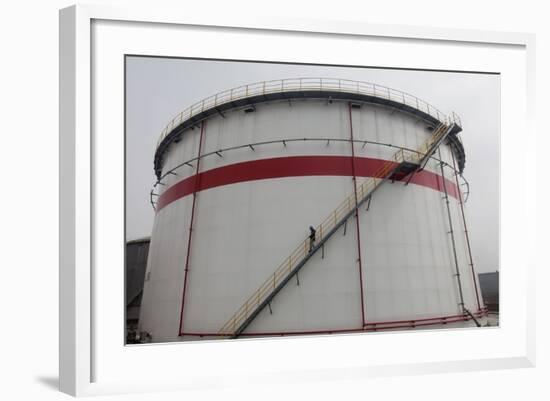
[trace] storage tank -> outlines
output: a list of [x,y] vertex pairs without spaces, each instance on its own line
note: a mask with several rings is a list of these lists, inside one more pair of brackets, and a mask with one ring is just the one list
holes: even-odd
[[158,179],[150,195],[155,212],[139,326],[153,342],[216,338],[318,334],[481,325],[486,314],[479,291],[464,214],[463,173],[466,156],[459,135],[463,127],[457,114],[447,115],[413,95],[371,83],[325,78],[297,78],[256,83],[220,92],[189,107],[174,118],[162,132],[155,151],[154,168]]

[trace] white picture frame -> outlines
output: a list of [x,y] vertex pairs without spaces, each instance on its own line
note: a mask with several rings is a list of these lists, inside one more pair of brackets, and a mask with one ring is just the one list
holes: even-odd
[[[118,8],[78,5],[60,11],[60,390],[75,396],[148,391],[187,390],[281,381],[286,384],[298,380],[331,380],[349,376],[357,378],[392,375],[534,366],[535,345],[534,332],[534,260],[519,255],[532,255],[535,210],[532,192],[534,177],[524,174],[527,168],[535,169],[534,147],[517,149],[510,140],[511,131],[524,132],[525,139],[534,142],[533,121],[534,81],[534,36],[527,34],[365,24],[361,23],[289,19],[240,19],[186,15],[182,12],[151,8]],[[451,333],[429,332],[364,336],[354,335],[277,340],[247,340],[228,343],[178,344],[125,347],[118,326],[109,325],[117,318],[103,313],[107,303],[117,304],[116,290],[122,292],[118,275],[107,287],[105,275],[94,270],[107,258],[120,261],[121,251],[110,251],[95,241],[110,241],[113,237],[102,231],[109,215],[119,222],[122,214],[116,181],[106,183],[102,178],[106,167],[117,169],[123,159],[116,144],[108,152],[103,144],[94,142],[92,127],[104,126],[97,101],[104,88],[91,85],[93,74],[101,74],[102,60],[110,58],[116,61],[125,46],[149,54],[156,45],[160,54],[173,55],[174,43],[163,39],[188,26],[204,44],[211,44],[209,34],[217,30],[242,35],[243,41],[260,32],[267,40],[276,40],[278,34],[312,39],[337,37],[339,41],[384,40],[388,46],[401,41],[435,47],[444,54],[464,53],[464,63],[451,68],[443,62],[434,66],[434,58],[424,57],[414,64],[419,68],[470,70],[479,63],[489,48],[502,55],[491,61],[503,75],[501,197],[502,327],[489,332],[460,331],[456,350],[418,354],[397,346],[395,355],[369,353],[370,359],[358,352],[342,356],[340,350],[350,347],[367,350],[371,341],[379,348],[406,338],[412,350],[433,343],[443,345]],[[92,42],[95,24],[105,21],[105,29],[97,35],[111,35],[112,46],[94,60],[105,41]],[[113,88],[121,93],[110,105],[114,113],[121,110],[122,87],[118,86],[122,70],[113,74]],[[134,364],[141,360],[147,371],[134,375],[115,374]],[[183,354],[194,365],[172,374]],[[292,350],[297,359],[292,367],[277,356]],[[106,127],[112,127],[116,143],[123,115],[118,115],[116,124],[105,121]],[[116,209],[105,211],[107,194],[115,196]],[[136,46],[134,42],[140,30],[147,31],[148,40]],[[385,65],[399,63],[398,56],[387,54]],[[215,354],[220,358],[214,366],[206,364]],[[514,192],[513,182],[521,182],[521,193]],[[385,57],[374,45],[373,58]],[[521,270],[506,269],[507,265],[521,266]],[[475,60],[469,52],[479,53],[479,60]],[[517,99],[510,97],[512,89],[517,91]],[[267,354],[271,364],[261,364]],[[510,159],[512,153],[516,159],[516,169]],[[99,80],[112,78],[95,75]],[[103,295],[96,297],[99,286]],[[324,358],[316,357],[322,349]],[[512,207],[520,213],[511,213]]]

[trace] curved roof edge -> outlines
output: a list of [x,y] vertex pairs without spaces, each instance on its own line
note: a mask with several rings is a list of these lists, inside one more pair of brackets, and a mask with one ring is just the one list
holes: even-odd
[[150,242],[151,238],[150,236],[145,236],[147,237],[135,238],[137,239],[128,240],[126,241],[126,245],[139,243],[143,243]]
[[[278,90],[266,89],[265,83],[255,84],[244,87],[233,89],[204,100],[181,113],[172,120],[164,130],[157,145],[154,160],[154,168],[156,176],[160,179],[162,171],[163,155],[171,144],[178,141],[185,130],[196,126],[202,121],[213,115],[219,115],[226,111],[269,101],[295,99],[328,99],[354,101],[385,106],[393,108],[418,117],[430,124],[435,125],[449,120],[449,117],[425,102],[411,95],[373,84],[341,80],[331,80],[329,84],[321,81],[321,87],[309,88],[309,83],[300,79],[286,81],[300,81],[299,89],[297,84],[284,86],[284,81],[270,81],[278,83]],[[455,128],[449,137],[449,144],[457,160],[459,170],[462,174],[465,164],[465,153],[463,145],[457,135],[462,130],[460,120],[453,112],[451,119],[455,124]],[[246,95],[232,94],[246,87]],[[255,86],[263,84],[263,90],[255,91]],[[373,89],[369,92],[359,85],[367,85],[366,89]],[[349,84],[353,84],[353,88],[348,88]],[[338,83],[336,88],[334,82]]]

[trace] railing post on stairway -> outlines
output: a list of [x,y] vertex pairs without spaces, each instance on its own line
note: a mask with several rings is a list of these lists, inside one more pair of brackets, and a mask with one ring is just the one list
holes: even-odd
[[344,221],[344,225],[343,236],[347,235],[346,234],[347,228],[347,218],[345,222]]

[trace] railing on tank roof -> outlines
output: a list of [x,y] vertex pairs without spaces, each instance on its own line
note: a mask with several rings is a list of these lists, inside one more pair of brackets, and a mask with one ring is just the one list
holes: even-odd
[[459,116],[453,112],[448,116],[430,104],[408,93],[377,84],[343,79],[325,78],[291,78],[289,79],[275,80],[259,82],[226,90],[206,98],[188,107],[173,118],[164,128],[157,143],[157,148],[170,132],[181,123],[205,111],[233,101],[250,97],[269,94],[302,91],[326,91],[350,93],[377,97],[412,107],[426,113],[441,122],[445,120],[455,122],[458,126],[462,126]]

